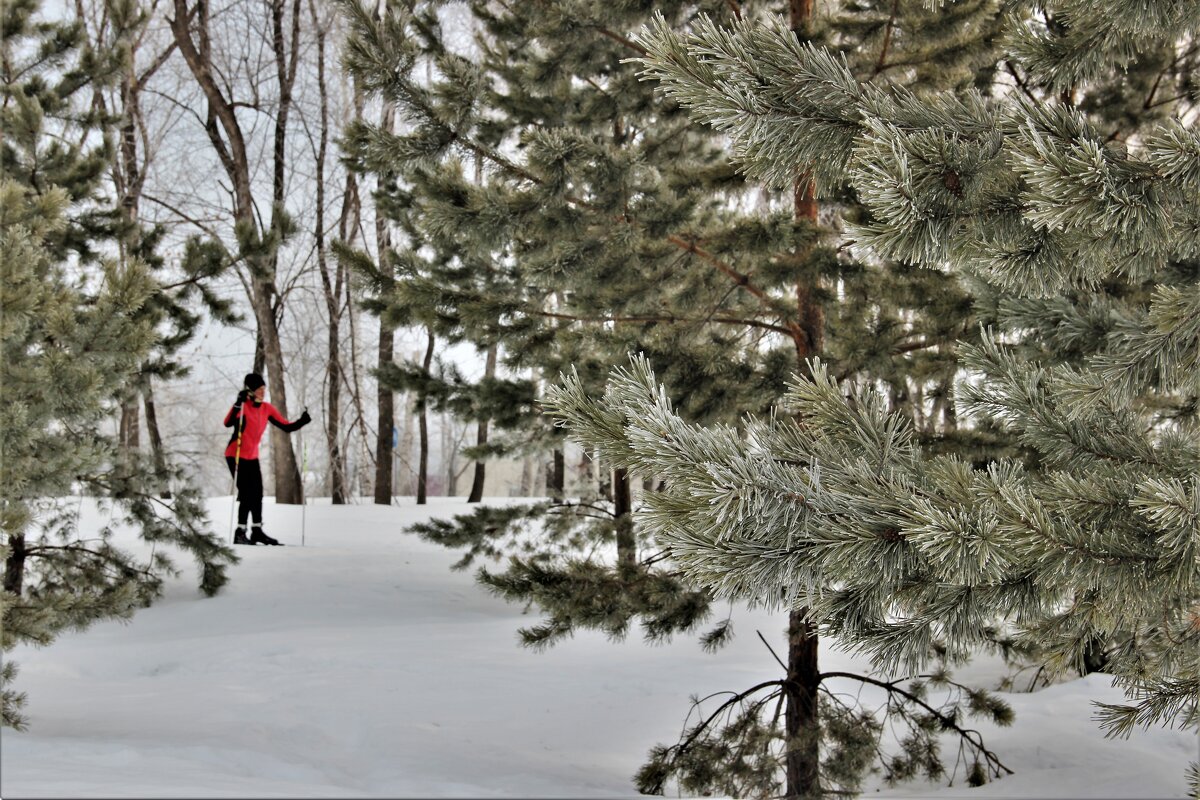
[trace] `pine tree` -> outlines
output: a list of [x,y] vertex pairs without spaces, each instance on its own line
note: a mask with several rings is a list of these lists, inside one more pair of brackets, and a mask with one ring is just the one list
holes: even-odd
[[[716,150],[693,137],[686,129],[673,132],[642,109],[649,95],[619,58],[637,53],[605,36],[601,19],[591,20],[587,40],[601,49],[587,52],[565,35],[587,9],[559,3],[548,21],[535,4],[500,12],[481,2],[471,8],[480,29],[481,63],[475,63],[447,48],[436,3],[395,7],[387,27],[358,21],[360,33],[347,62],[367,87],[394,103],[416,129],[401,138],[362,126],[348,136],[369,169],[403,178],[392,208],[407,233],[407,249],[394,259],[397,281],[386,302],[394,314],[419,320],[447,339],[472,342],[483,351],[497,346],[508,370],[551,379],[568,363],[589,363],[597,376],[632,346],[680,354],[679,379],[690,383],[697,406],[727,413],[741,387],[779,381],[783,374],[778,349],[765,358],[745,348],[746,334],[724,336],[704,330],[704,313],[734,317],[743,299],[715,300],[737,286],[712,268],[671,287],[692,309],[690,315],[659,307],[663,274],[688,273],[689,244],[671,244],[662,228],[703,201],[710,223],[716,205],[695,191],[697,183],[724,179],[690,176],[716,160]],[[494,443],[515,452],[554,445],[553,431],[525,403],[512,404],[531,383],[491,381],[474,388],[442,381],[444,404],[484,420],[499,410],[524,411],[524,434]],[[625,509],[603,499],[601,486],[585,487],[584,505],[556,504],[555,539],[616,540],[625,563],[633,564],[636,550]],[[543,588],[561,597],[570,568],[562,563],[556,571],[518,559],[495,585],[514,597]],[[778,217],[743,234],[769,240],[760,251],[793,233]],[[494,541],[497,530],[493,512],[482,511],[468,523],[480,538]],[[651,158],[672,163],[670,176],[639,166],[639,159]],[[605,491],[627,498],[630,478],[626,475]],[[531,150],[528,163],[517,165],[506,154],[511,148]],[[402,385],[413,390],[429,380],[412,369]],[[540,629],[568,634],[564,613]],[[438,71],[432,86],[422,86],[425,61]],[[603,85],[580,92],[569,75]],[[642,20],[640,13],[613,9],[602,13]],[[400,63],[404,82],[381,83],[381,77],[395,75]],[[656,203],[638,197],[652,193],[655,200],[676,193],[682,198]],[[462,149],[448,147],[451,135],[468,138]],[[612,564],[600,568],[619,584]],[[623,212],[640,217],[636,223],[620,220]],[[590,584],[570,581],[579,595]],[[559,584],[551,591],[549,573],[557,574]],[[526,514],[512,511],[514,524]]]
[[754,178],[784,186],[810,164],[821,196],[852,186],[868,213],[851,228],[857,249],[931,270],[952,270],[976,288],[989,329],[980,341],[959,347],[962,374],[954,386],[962,424],[991,425],[1014,436],[1033,458],[979,464],[920,448],[912,423],[872,387],[840,382],[820,360],[791,382],[779,415],[748,421],[743,428],[694,426],[676,412],[644,359],[615,374],[602,401],[589,397],[586,382],[571,377],[550,403],[580,439],[620,465],[666,475],[668,490],[649,498],[645,524],[661,537],[685,574],[719,595],[807,606],[822,630],[871,655],[881,667],[897,673],[921,668],[937,640],[958,658],[1010,628],[1015,641],[1034,644],[1048,670],[1079,668],[1100,642],[1108,671],[1127,692],[1128,704],[1101,708],[1102,725],[1114,736],[1156,722],[1196,728],[1200,690],[1200,594],[1196,414],[1200,320],[1197,262],[1200,138],[1194,124],[1200,6],[1164,1],[1065,0],[1017,7],[1005,36],[1006,51],[995,72],[1012,78],[1009,91],[989,96],[974,87],[929,96],[862,81],[837,52],[795,39],[783,22],[702,24],[682,36],[663,18],[637,39],[649,51],[642,66],[673,97],[730,137],[733,158]]
[[[625,35],[649,19],[640,3],[544,2],[500,6],[482,2],[469,6],[479,34],[475,56],[448,45],[438,3],[401,3],[382,24],[350,5],[355,31],[346,64],[369,90],[394,103],[411,128],[400,137],[364,125],[350,131],[351,150],[367,169],[400,178],[405,217],[418,233],[385,305],[436,320],[482,346],[500,341],[505,365],[550,380],[572,364],[587,385],[598,391],[610,366],[637,350],[661,364],[670,394],[691,421],[732,421],[745,412],[765,411],[783,392],[783,376],[804,357],[822,352],[836,360],[842,377],[887,386],[895,406],[915,418],[924,439],[984,461],[995,453],[995,435],[986,429],[957,430],[949,390],[957,365],[944,344],[973,334],[970,299],[953,276],[912,268],[901,260],[852,257],[837,227],[866,214],[848,185],[818,217],[797,213],[792,191],[759,194],[725,163],[722,138],[684,118],[678,105],[658,102],[627,61],[646,52]],[[622,637],[637,619],[651,639],[694,628],[709,614],[711,595],[680,580],[651,535],[632,518],[631,479],[662,476],[603,461],[608,480],[576,501],[524,509],[492,509],[418,528],[423,535],[467,550],[460,567],[480,556],[515,555],[504,572],[482,571],[483,582],[511,600],[537,603],[547,618],[522,632],[529,645],[553,643],[582,625]],[[919,3],[856,3],[812,19],[802,34],[851,54],[863,79],[926,89],[990,84],[999,8],[991,2],[967,2],[940,14]],[[687,27],[705,12],[732,18],[762,11],[736,2],[655,4],[674,26]],[[779,736],[766,735],[771,745],[741,786],[772,785]],[[544,420],[529,420],[526,443],[547,443]],[[530,549],[526,532],[543,518],[545,537]],[[730,631],[720,623],[703,638],[716,646]],[[467,177],[482,162],[482,180]],[[842,771],[850,786],[861,773]]]
[[[439,299],[456,292],[488,291],[487,269],[473,263],[485,277],[481,280],[468,269],[451,266],[455,253],[429,239],[414,219],[413,190],[388,170],[382,172],[375,199],[378,212],[391,228],[391,237],[399,243],[372,259],[365,251],[351,249],[340,243],[334,246],[337,257],[365,279],[363,307],[391,328],[414,327],[424,329],[428,342],[445,346],[469,342],[487,354],[497,348],[496,320],[489,321],[479,313],[466,324],[461,313],[448,313]],[[459,419],[485,423],[494,422],[502,429],[513,428],[533,413],[532,386],[528,380],[496,377],[492,358],[492,373],[475,382],[469,381],[455,364],[436,357],[431,345],[421,363],[392,362],[377,369],[377,378],[392,391],[413,394],[416,411],[423,416],[432,411],[449,411]],[[350,125],[346,142],[352,168],[367,171],[377,162],[364,151],[363,126]],[[503,448],[485,443],[467,450],[468,457],[483,459],[504,453]],[[422,449],[422,464],[427,460],[427,447]]]
[[[169,556],[157,549],[147,564],[111,545],[111,529],[81,531],[73,493],[101,498],[113,505],[113,523],[133,522],[147,542],[170,544],[194,555],[201,567],[200,588],[211,596],[226,582],[225,568],[236,557],[209,532],[199,495],[173,468],[166,472],[120,459],[116,440],[100,431],[156,342],[155,315],[145,311],[163,291],[142,260],[103,258],[107,243],[120,228],[120,216],[99,190],[110,155],[107,138],[97,126],[107,121],[80,101],[81,89],[110,80],[121,63],[115,55],[89,49],[79,26],[39,21],[36,0],[17,0],[0,7],[3,83],[0,124],[5,133],[0,155],[0,318],[3,346],[0,404],[5,410],[0,426],[0,525],[5,571],[0,600],[3,651],[22,643],[48,644],[63,630],[82,628],[100,619],[126,617],[158,596],[164,577],[175,571]],[[17,666],[8,659],[0,675],[3,725],[22,728],[24,695],[11,688]],[[170,481],[179,489],[169,504],[155,497]]]

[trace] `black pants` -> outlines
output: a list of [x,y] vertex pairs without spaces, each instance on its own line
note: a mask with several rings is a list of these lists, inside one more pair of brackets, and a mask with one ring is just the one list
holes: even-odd
[[243,527],[247,523],[248,517],[252,517],[255,525],[262,525],[263,482],[259,459],[244,459],[236,460],[231,456],[227,456],[226,460],[232,476],[236,475],[238,510],[238,524]]

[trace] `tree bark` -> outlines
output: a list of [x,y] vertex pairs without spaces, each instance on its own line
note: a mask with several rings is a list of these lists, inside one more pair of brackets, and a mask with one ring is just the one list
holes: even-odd
[[[415,496],[415,480],[411,458],[413,448],[415,416],[415,397],[411,394],[406,394],[405,399],[402,430],[403,432],[400,438],[400,458],[397,494],[406,495],[411,491]],[[417,355],[415,352],[412,359],[415,360]]]
[[547,478],[547,492],[554,501],[559,502],[563,501],[565,486],[565,456],[562,449],[554,449],[552,456],[552,467]]
[[168,480],[168,473],[166,456],[157,419],[155,401],[151,377],[146,376],[143,388],[143,399],[147,431],[150,444],[155,473],[163,485],[160,491],[160,499],[171,499],[171,493]]
[[[473,482],[468,499],[468,503],[476,503],[481,501],[483,494],[485,475],[485,462],[481,459],[476,461]],[[496,373],[498,348],[494,342],[488,349],[486,360],[484,376],[485,380],[493,379]],[[481,447],[487,444],[489,423],[487,419],[483,419],[478,422],[477,435],[477,446]]]
[[6,592],[19,596],[22,592],[24,568],[26,556],[25,540],[23,532],[9,536],[8,540],[9,552],[6,561],[3,588]]
[[352,432],[356,426],[359,433],[359,443],[361,457],[354,476],[354,485],[360,487],[369,483],[374,470],[374,453],[366,423],[368,416],[363,401],[362,379],[359,367],[358,329],[354,309],[357,302],[353,271],[347,271],[346,275],[344,307],[350,344],[349,373],[346,382],[346,388],[350,395],[350,403],[356,413],[349,427]]
[[[374,502],[378,504],[391,505],[391,495],[393,460],[393,436],[395,425],[394,392],[377,382],[378,404]],[[392,363],[394,356],[394,331],[381,320],[377,357],[379,366]],[[425,418],[423,414],[421,423],[425,425]]]
[[140,408],[137,395],[133,394],[122,402],[119,429],[119,446],[123,454],[130,458],[135,458],[140,445]]
[[441,417],[440,435],[443,470],[445,474],[445,496],[450,497],[457,496],[458,476],[457,464],[458,446],[459,442],[454,441],[453,422],[448,412],[443,410]]
[[[375,480],[374,500],[376,504],[390,505],[393,476],[393,434],[395,423],[394,392],[377,381],[377,416]],[[376,242],[380,272],[387,277],[390,286],[390,258],[391,238],[384,215],[377,211],[375,217]],[[377,364],[380,370],[394,361],[394,330],[385,320],[384,315],[380,315]],[[394,110],[390,104],[385,104],[380,125],[389,133],[394,123]],[[427,425],[423,406],[421,424]],[[418,492],[423,491],[423,483]]]
[[637,561],[636,539],[633,524],[630,479],[625,468],[613,469],[612,480],[612,491],[616,524],[617,562],[619,568],[636,568]]
[[[376,433],[376,491],[374,499],[378,505],[391,505],[391,458],[392,440],[396,426],[396,404],[395,393],[379,385],[379,412]],[[394,359],[395,333],[379,319],[379,367],[389,364]]]
[[[279,504],[299,504],[303,503],[301,480],[298,464],[288,434],[273,426],[271,439],[275,481],[275,501]],[[272,313],[270,325],[274,331],[273,335],[266,337],[267,377],[272,397],[271,402],[284,417],[288,417],[282,348]]]
[[819,762],[819,716],[818,694],[820,683],[818,664],[818,639],[815,627],[809,622],[807,608],[790,611],[788,633],[788,670],[784,688],[786,700],[785,725],[787,734],[786,779],[786,797],[811,799],[821,797],[821,786]]
[[[818,651],[819,644],[815,626],[810,623],[808,609],[802,608],[789,612],[787,675],[784,686],[786,750],[785,761],[785,798],[819,798],[821,794],[820,753],[820,727]],[[820,301],[818,281],[802,282],[796,286],[798,334],[795,338],[799,370],[807,371],[806,360],[821,353],[824,343],[825,313]],[[797,221],[817,222],[819,212],[812,175],[800,175],[794,185],[794,216]],[[810,37],[815,0],[789,0],[789,22],[791,30],[802,42]],[[811,254],[803,247],[795,256],[802,261]]]
[[[416,503],[420,505],[427,503],[427,485],[429,448],[427,415],[427,398],[419,395],[417,402],[419,409],[419,466],[417,484],[417,496]],[[423,373],[427,379],[430,374],[435,342],[435,337],[432,330],[428,330],[428,342],[423,363]]]
[[[310,1],[310,13],[317,35],[318,90],[320,101],[320,131],[316,162],[316,218],[314,230],[316,256],[328,317],[326,376],[327,394],[324,430],[329,463],[329,483],[331,503],[335,505],[345,504],[347,499],[344,456],[341,451],[339,437],[341,421],[340,416],[341,367],[340,360],[340,300],[345,269],[339,262],[335,268],[335,275],[331,277],[326,249],[325,234],[325,171],[328,143],[328,95],[325,69],[327,32],[319,19],[315,2]],[[348,196],[354,181],[353,172],[348,172],[346,193],[339,222],[339,235],[345,237],[349,209]]]
[[[279,230],[285,197],[287,127],[292,101],[292,95],[298,64],[301,0],[293,0],[291,27],[291,48],[289,53],[283,27],[286,15],[284,0],[271,0],[272,43],[276,64],[276,74],[280,92],[274,132],[272,213],[270,227],[273,232]],[[275,475],[275,495],[277,504],[303,504],[302,480],[289,435],[272,427],[272,450]],[[283,303],[272,280],[268,290],[261,292],[270,307],[270,333],[265,333],[264,338],[273,403],[284,416],[288,416],[282,348],[276,326],[279,315],[275,304]],[[279,250],[276,246],[270,251],[271,276],[277,274]]]

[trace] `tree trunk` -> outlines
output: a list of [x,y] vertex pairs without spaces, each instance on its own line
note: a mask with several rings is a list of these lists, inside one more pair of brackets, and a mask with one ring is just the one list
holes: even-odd
[[[279,504],[302,504],[301,478],[294,451],[287,433],[272,426],[271,443],[275,482],[275,501]],[[265,315],[270,332],[264,338],[268,384],[271,396],[271,402],[285,418],[290,418],[287,405],[282,349],[273,311],[269,309]],[[264,323],[260,320],[260,329],[264,329]]]
[[617,562],[619,568],[635,568],[637,563],[636,541],[633,524],[630,479],[625,468],[616,468],[612,475],[612,491],[616,524]]
[[453,421],[448,412],[444,410],[441,415],[441,448],[443,467],[445,474],[445,496],[450,497],[457,496],[458,476],[457,464],[458,444],[454,439]]
[[563,501],[565,486],[565,456],[562,449],[554,449],[552,457],[552,466],[547,477],[547,492],[554,501],[559,502]]
[[[818,689],[820,680],[817,664],[818,640],[816,629],[807,620],[807,608],[789,612],[789,644],[787,668],[785,727],[787,750],[785,760],[786,798],[818,798],[821,792],[819,757],[820,750]],[[802,336],[797,337],[796,344],[800,370],[806,370],[805,359],[818,355],[823,345],[824,333],[824,313],[811,287],[801,286],[797,288],[798,314]],[[811,180],[803,177],[796,184],[796,212],[815,221],[816,205],[812,198],[813,189]]]
[[[341,417],[340,398],[342,375],[340,348],[341,295],[343,290],[345,267],[338,261],[331,278],[325,239],[325,170],[328,146],[328,94],[325,68],[327,30],[320,22],[315,2],[310,1],[310,13],[317,32],[317,59],[320,106],[320,134],[316,162],[316,216],[314,228],[315,248],[328,319],[326,377],[327,395],[324,424],[325,441],[329,460],[329,488],[332,505],[346,504],[347,496],[345,455],[341,451],[340,437]],[[344,241],[353,237],[355,227],[349,221],[356,206],[357,192],[356,179],[353,172],[348,171],[338,224],[338,235]],[[355,92],[355,109],[359,107],[361,93]]]
[[[417,504],[427,504],[427,485],[429,448],[426,397],[420,395],[417,400],[419,411],[419,463],[417,485]],[[427,379],[430,374],[435,342],[435,338],[432,330],[428,330],[428,342],[423,364],[423,373]]]
[[140,410],[137,394],[133,394],[122,402],[119,426],[119,445],[122,452],[127,458],[135,458],[140,445]]
[[[283,27],[286,15],[284,0],[271,0],[272,43],[276,64],[276,74],[280,93],[275,119],[273,155],[273,180],[271,230],[276,232],[281,225],[285,193],[287,127],[292,101],[292,92],[298,67],[301,0],[293,0],[291,27],[291,48],[289,53]],[[276,502],[283,504],[303,504],[302,480],[289,436],[285,432],[272,428],[272,451],[274,464]],[[270,327],[264,331],[264,343],[271,380],[272,404],[288,418],[283,355],[277,325],[275,302],[271,302]],[[273,282],[261,292],[264,300],[274,301],[278,294]],[[271,249],[271,276],[277,273],[278,247]]]
[[4,591],[18,596],[22,593],[24,568],[26,556],[24,533],[9,535],[8,543],[9,551],[6,561],[3,587]]
[[[415,411],[415,397],[411,394],[405,395],[403,432],[401,436],[400,446],[401,462],[399,466],[399,479],[398,494],[407,495],[411,492],[415,495],[415,480],[412,465],[412,453],[414,437]],[[418,354],[414,352],[412,360],[415,360]]]
[[334,505],[345,504],[347,500],[346,471],[345,458],[340,446],[340,393],[341,371],[339,356],[339,321],[331,315],[329,323],[327,378],[328,390],[325,426],[325,435],[329,461],[329,478],[331,501]]
[[[395,423],[394,414],[394,392],[384,386],[382,382],[377,382],[378,402],[374,503],[386,505],[391,505],[392,468],[393,460],[392,454]],[[394,356],[394,332],[381,319],[378,349],[378,364],[381,368],[385,365],[392,363]]]
[[171,495],[167,465],[165,452],[157,419],[155,402],[151,378],[146,376],[143,388],[143,398],[147,432],[150,444],[155,473],[162,483],[160,498],[165,499],[170,499]]
[[808,609],[790,611],[788,633],[788,670],[784,690],[786,700],[785,723],[787,755],[785,759],[787,798],[820,798],[821,786],[819,763],[819,715],[818,694],[820,683],[818,664],[818,639],[815,627],[808,620]]
[[[377,412],[374,503],[390,506],[393,477],[393,439],[395,423],[394,392],[377,381]],[[390,286],[391,280],[390,254],[391,240],[385,216],[377,211],[375,217],[375,229],[379,268]],[[384,315],[380,315],[380,324],[377,357],[377,366],[382,369],[394,361],[394,330],[386,323]],[[385,104],[382,115],[381,127],[390,133],[394,123],[394,108],[389,104]],[[427,424],[423,412],[421,424]]]
[[[819,798],[821,794],[820,755],[818,641],[816,629],[809,621],[807,608],[789,612],[787,675],[784,690],[786,702],[785,718],[786,750],[785,761],[785,798]],[[814,280],[796,286],[798,330],[795,339],[799,369],[807,372],[806,360],[820,354],[824,343],[825,314],[818,295],[819,283]],[[819,210],[815,195],[815,185],[810,175],[801,175],[794,184],[794,217],[816,224]],[[815,0],[789,0],[789,22],[791,30],[802,41],[809,39]],[[795,255],[800,260],[806,260],[810,254],[806,247]]]
[[[483,459],[476,461],[473,483],[467,503],[476,503],[481,501],[483,494],[485,475],[485,464]],[[487,354],[484,377],[485,381],[495,378],[498,349],[494,342],[489,348]],[[479,420],[477,432],[477,445],[481,447],[487,444],[489,423],[487,419]]]
[[[366,422],[368,415],[363,402],[362,378],[359,367],[358,324],[355,315],[355,303],[358,303],[353,271],[346,271],[344,305],[350,349],[349,366],[349,378],[346,382],[346,387],[350,394],[350,404],[355,410],[354,420],[349,426],[351,434],[357,428],[359,442],[353,478],[354,493],[361,493],[361,487],[371,481],[374,473],[374,452]],[[353,446],[347,441],[347,448]],[[349,460],[349,449],[346,456]],[[345,367],[342,372],[345,377]]]
[[[252,371],[261,375],[266,372],[266,348],[263,330],[256,324],[255,349],[252,364]],[[254,302],[252,294],[252,308]]]

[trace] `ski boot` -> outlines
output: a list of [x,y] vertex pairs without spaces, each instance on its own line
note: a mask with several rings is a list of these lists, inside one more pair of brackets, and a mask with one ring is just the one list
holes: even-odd
[[260,526],[254,525],[251,534],[249,541],[250,544],[259,545],[257,544],[278,546],[282,544],[276,539],[265,534],[262,530]]
[[246,530],[244,526],[239,526],[234,530],[233,544],[238,545],[248,545],[252,544],[251,540],[246,536]]

